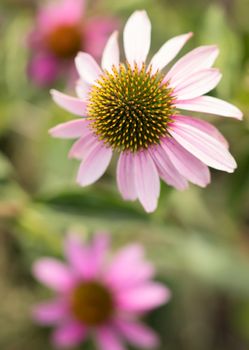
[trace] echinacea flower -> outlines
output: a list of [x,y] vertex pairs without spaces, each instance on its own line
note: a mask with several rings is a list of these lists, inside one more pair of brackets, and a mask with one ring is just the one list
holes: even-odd
[[65,253],[67,260],[67,265],[53,258],[42,258],[34,263],[33,270],[34,275],[39,281],[55,291],[57,295],[55,299],[36,306],[33,311],[33,318],[42,325],[54,325],[55,329],[52,336],[53,343],[59,347],[71,347],[83,342],[88,336],[93,335],[99,350],[125,350],[124,342],[127,341],[136,346],[151,349],[158,345],[158,338],[154,331],[140,321],[140,316],[168,301],[170,297],[170,291],[160,283],[151,281],[154,274],[154,268],[151,263],[145,260],[142,246],[138,244],[132,244],[123,248],[110,259],[107,255],[108,251],[108,236],[104,234],[96,234],[91,243],[82,245],[78,236],[68,236],[65,242]]
[[77,180],[80,185],[85,186],[93,183],[102,176],[109,164],[114,152],[118,152],[117,178],[118,188],[125,200],[139,200],[147,212],[156,210],[160,189],[159,176],[168,184],[181,191],[188,187],[188,181],[203,187],[211,181],[208,166],[232,173],[236,167],[236,163],[229,151],[227,142],[217,129],[206,121],[180,114],[178,110],[183,109],[242,119],[242,114],[238,108],[222,100],[209,96],[201,96],[216,87],[221,78],[221,74],[217,68],[211,68],[218,54],[218,48],[214,46],[201,46],[186,54],[171,67],[166,74],[161,71],[177,54],[193,33],[188,33],[173,38],[166,42],[146,65],[146,59],[150,46],[151,24],[145,11],[135,11],[128,20],[124,29],[124,49],[127,63],[120,63],[117,31],[113,33],[107,43],[102,56],[102,69],[88,53],[78,53],[75,61],[80,77],[76,87],[77,98],[52,90],[52,97],[57,104],[76,115],[85,117],[59,125],[50,131],[52,136],[63,138],[78,138],[70,152],[70,156],[81,160]]
[[105,17],[96,17],[90,18],[86,17],[85,0],[56,0],[43,4],[38,12],[34,30],[31,34],[30,45],[32,52],[32,56],[28,68],[28,72],[32,80],[41,86],[50,84],[61,75],[64,75],[65,70],[69,71],[69,78],[74,72],[73,60],[77,53],[83,49],[90,53],[97,59],[101,57],[101,53],[108,37],[114,29],[117,23],[113,19]]

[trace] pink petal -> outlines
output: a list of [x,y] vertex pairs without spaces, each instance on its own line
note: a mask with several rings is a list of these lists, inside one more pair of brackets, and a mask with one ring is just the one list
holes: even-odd
[[53,128],[49,130],[49,132],[53,137],[62,138],[77,138],[87,134],[89,130],[88,126],[89,122],[83,119],[77,119],[64,123],[60,124]]
[[43,258],[35,262],[33,266],[33,273],[36,278],[42,283],[49,287],[58,291],[63,292],[69,289],[74,284],[73,276],[69,268],[64,264],[54,259],[50,258]]
[[165,303],[169,300],[170,296],[170,291],[165,287],[161,283],[151,282],[149,283],[132,288],[121,291],[119,293],[116,297],[117,299],[118,307],[123,310],[131,312],[144,312],[155,308]]
[[92,148],[90,153],[87,156],[82,162],[79,169],[77,177],[77,182],[82,186],[86,186],[91,184],[98,180],[102,176],[106,170],[111,160],[112,156],[112,149],[107,147],[101,143],[100,143],[95,146],[97,147]]
[[96,331],[96,340],[98,347],[99,350],[125,350],[125,348],[122,341],[115,330],[111,327],[106,326],[104,327],[98,328]]
[[140,348],[148,349],[155,348],[159,346],[159,340],[157,334],[150,328],[143,324],[136,321],[128,320],[116,320],[115,325],[124,338],[133,345],[137,347],[142,347]]
[[150,63],[152,67],[152,74],[156,73],[157,70],[161,70],[176,57],[176,56],[188,40],[192,37],[193,33],[191,32],[186,34],[185,34],[174,37],[166,42],[153,57]]
[[49,325],[61,322],[62,319],[66,317],[68,313],[68,309],[67,306],[64,301],[60,300],[55,300],[48,302],[39,304],[34,307],[32,311],[32,316],[35,321],[43,325]]
[[87,115],[86,102],[78,98],[66,95],[56,90],[51,90],[51,94],[54,101],[61,107],[65,109],[71,113],[81,116]]
[[232,117],[241,120],[243,116],[242,112],[235,106],[227,102],[217,98],[209,96],[201,96],[199,97],[185,101],[177,101],[175,104],[176,108],[177,108],[194,111],[214,114],[228,117]]
[[92,56],[86,53],[82,52],[80,52],[76,57],[75,62],[77,70],[81,78],[87,83],[91,85],[97,80],[102,73],[102,72],[98,64]]
[[65,254],[70,265],[77,276],[85,280],[94,278],[98,275],[102,268],[106,252],[108,249],[109,240],[107,235],[103,234],[98,234],[94,236],[92,242],[88,245],[83,245],[81,242],[80,237],[76,235],[70,234],[65,241]]
[[69,0],[63,0],[61,1],[53,2],[41,8],[41,10],[38,15],[38,25],[42,31],[47,32],[59,25],[76,24],[80,21],[84,13],[85,5],[85,0],[79,0],[75,1]]
[[90,129],[89,128],[89,133],[84,135],[84,136],[79,139],[74,143],[69,152],[69,158],[75,158],[81,160],[87,158],[90,153],[91,153],[93,149],[97,147],[99,143],[98,139],[92,133]]
[[91,262],[91,272],[90,277],[93,278],[99,275],[103,268],[106,255],[107,255],[109,244],[109,237],[107,234],[103,233],[97,233],[99,234],[95,234],[90,245],[89,250],[89,259]]
[[122,152],[119,157],[117,168],[117,178],[118,188],[122,196],[125,200],[135,200],[137,197],[135,185],[135,177],[134,170],[135,172],[134,165],[133,156],[131,152]]
[[79,79],[76,84],[76,88],[75,88],[77,96],[81,99],[85,100],[85,102],[88,98],[89,93],[90,89],[90,85],[83,81],[84,80]]
[[188,180],[204,188],[210,181],[210,173],[208,167],[186,150],[172,138],[165,138],[162,144],[164,150],[168,156],[171,161],[181,174]]
[[185,190],[188,186],[188,184],[185,178],[179,173],[177,169],[171,161],[164,150],[159,144],[158,146],[154,147],[150,151],[153,158],[158,169],[159,174],[162,179],[168,184],[174,187],[179,190]]
[[119,49],[118,40],[118,33],[116,30],[110,37],[105,47],[102,58],[102,68],[107,70],[110,71],[112,70],[113,65],[117,67],[118,67],[120,59]]
[[236,167],[236,162],[223,143],[222,143],[212,136],[202,131],[191,125],[180,122],[176,120],[169,130],[171,134],[182,146],[196,157],[209,166],[219,170],[223,170],[229,172],[233,172]]
[[144,208],[148,212],[153,212],[156,208],[159,195],[160,191],[160,182],[158,173],[155,165],[152,159],[147,151],[144,151],[135,153],[133,158],[134,162],[135,176],[135,182],[137,195],[140,201]]
[[170,86],[175,89],[174,90],[173,94],[176,96],[178,100],[188,100],[197,97],[206,93],[215,88],[219,82],[222,76],[218,69],[214,69],[210,68],[211,69],[206,69],[192,74],[189,78],[176,85],[170,82]]
[[129,63],[133,68],[135,61],[140,68],[145,61],[150,48],[151,34],[151,24],[146,12],[147,11],[135,11],[129,18],[125,26],[123,35],[124,39],[124,47],[126,58]]
[[222,135],[218,129],[211,124],[203,120],[197,118],[186,116],[181,115],[172,116],[172,120],[176,120],[180,123],[184,123],[192,126],[206,133],[215,138],[220,142],[228,149],[229,145],[227,141],[223,135]]
[[165,77],[164,81],[171,81],[172,85],[176,86],[178,84],[182,81],[186,81],[191,75],[201,70],[210,68],[213,64],[218,55],[219,51],[216,45],[210,46],[202,46],[195,49],[191,51],[181,58],[176,63],[170,70]]
[[82,325],[78,323],[72,321],[62,325],[55,330],[52,337],[53,342],[56,347],[73,347],[84,341],[87,335],[87,329]]

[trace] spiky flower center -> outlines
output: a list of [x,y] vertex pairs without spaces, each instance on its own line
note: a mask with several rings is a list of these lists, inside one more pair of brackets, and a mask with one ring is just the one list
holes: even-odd
[[137,65],[133,68],[128,64],[126,65],[120,64],[119,68],[113,67],[111,72],[105,71],[92,88],[89,98],[88,111],[88,119],[91,120],[90,126],[95,134],[109,146],[117,150],[122,151],[129,150],[133,152],[143,149],[147,149],[150,145],[154,145],[160,143],[160,139],[167,134],[167,129],[170,118],[174,111],[172,91],[169,87],[169,83],[163,83],[163,77],[160,73],[151,74],[151,68],[147,69],[144,64],[140,70]]
[[66,58],[64,59],[72,58],[76,55],[81,48],[82,36],[80,29],[77,25],[68,24],[64,24],[56,27],[48,33],[45,39],[46,44],[50,51],[56,56],[60,58]]
[[79,284],[74,290],[71,296],[71,309],[72,313],[77,320],[89,326],[97,326],[102,324],[106,322],[110,318],[112,314],[114,309],[114,305],[113,301],[112,296],[108,289],[101,284],[97,282],[93,281],[83,283]]

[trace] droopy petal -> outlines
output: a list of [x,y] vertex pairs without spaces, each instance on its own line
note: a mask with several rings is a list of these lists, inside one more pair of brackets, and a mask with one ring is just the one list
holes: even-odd
[[117,166],[117,180],[118,188],[122,196],[125,200],[135,200],[137,197],[135,185],[135,176],[134,171],[135,171],[134,167],[133,156],[131,152],[122,152],[119,157],[118,163]]
[[103,52],[102,61],[102,68],[107,70],[109,71],[113,70],[112,69],[113,64],[114,66],[118,67],[120,58],[118,40],[118,33],[116,30],[110,37],[107,43]]
[[42,303],[35,306],[32,311],[32,316],[35,321],[43,325],[49,325],[57,323],[67,316],[68,310],[66,305],[64,301],[60,300],[53,300],[53,301]]
[[155,147],[151,150],[151,154],[153,158],[158,169],[159,174],[162,179],[168,184],[174,187],[179,190],[184,190],[188,187],[188,183],[184,177],[179,173],[177,169],[171,161],[162,147],[160,145]]
[[126,340],[132,344],[137,347],[140,347],[144,349],[148,349],[155,348],[159,346],[159,339],[156,333],[150,328],[143,324],[136,321],[128,320],[118,320],[114,323],[118,330]]
[[78,323],[72,321],[58,327],[53,333],[52,340],[55,346],[58,347],[73,347],[77,345],[85,339],[87,335],[87,329],[82,325]]
[[176,95],[178,100],[186,100],[194,98],[204,94],[215,88],[219,82],[222,76],[218,69],[207,69],[205,70],[199,71],[195,73],[185,81],[183,81],[176,85],[170,82],[170,86],[174,89],[174,95]]
[[56,90],[51,90],[51,94],[53,99],[59,106],[76,115],[83,116],[87,114],[86,106],[86,102],[78,98],[66,95]]
[[62,138],[69,138],[69,139],[73,138],[77,138],[83,136],[87,134],[89,130],[88,126],[89,122],[84,119],[77,119],[64,123],[62,123],[53,128],[49,130],[49,132],[53,137]]
[[99,66],[95,60],[92,56],[86,53],[82,52],[79,52],[75,59],[76,68],[80,76],[83,80],[84,81],[89,84],[93,84],[98,78],[99,76],[102,72]]
[[86,158],[82,162],[79,169],[77,177],[77,182],[82,186],[86,186],[91,184],[98,180],[102,176],[106,170],[109,164],[112,157],[112,150],[101,143],[100,143],[95,146],[91,151]]
[[153,161],[148,152],[141,152],[135,153],[133,159],[134,159],[135,179],[136,190],[139,200],[147,212],[153,212],[156,208],[160,190],[160,182],[158,173],[155,165]]
[[130,17],[127,22],[124,29],[124,48],[126,57],[131,66],[133,67],[135,62],[141,67],[142,63],[146,61],[146,58],[150,48],[151,34],[151,24],[146,12],[147,11],[135,11]]
[[166,81],[170,80],[174,86],[182,81],[184,81],[193,74],[198,71],[212,67],[213,64],[218,55],[219,51],[216,45],[209,46],[202,46],[195,49],[191,51],[181,58],[175,64],[166,75],[164,80]]
[[87,264],[88,263],[86,255],[86,247],[82,244],[79,236],[74,234],[69,234],[65,240],[64,247],[65,254],[66,258],[72,269],[76,274],[84,277],[85,275],[85,271],[88,269]]
[[176,108],[193,111],[214,114],[229,117],[235,118],[241,120],[243,116],[242,112],[235,106],[227,102],[217,98],[209,96],[201,96],[190,100],[182,101],[177,101],[175,104]]
[[162,143],[162,147],[170,159],[172,163],[173,163],[180,173],[182,175],[188,180],[204,188],[210,181],[210,173],[208,167],[186,150],[172,138],[165,138]]
[[180,115],[175,115],[177,116],[172,116],[172,119],[178,121],[178,123],[184,123],[192,126],[206,133],[215,138],[220,142],[228,149],[229,145],[227,141],[217,128],[208,122],[200,119],[198,118]]
[[79,139],[74,143],[69,152],[69,158],[75,158],[81,160],[87,158],[94,148],[96,148],[99,143],[98,139],[92,133],[90,129],[89,128],[89,133],[84,135],[84,136]]
[[122,341],[118,335],[115,329],[114,330],[111,326],[109,327],[107,326],[103,327],[105,326],[98,328],[96,331],[96,340],[98,347],[99,350],[123,350],[127,349],[124,346]]
[[35,262],[33,266],[33,273],[36,278],[42,283],[49,287],[58,291],[65,291],[69,289],[72,285],[74,281],[73,280],[73,276],[70,270],[66,265],[55,259],[49,258],[43,258]]
[[233,172],[236,167],[236,163],[234,159],[225,146],[215,138],[211,135],[191,125],[182,123],[176,120],[171,127],[170,130],[171,135],[187,150],[207,165],[216,169],[225,171],[229,172]]
[[166,42],[153,57],[150,63],[152,67],[152,74],[156,72],[157,70],[161,70],[176,57],[176,56],[188,40],[192,37],[193,33],[191,32],[186,34],[185,34],[174,37]]
[[165,303],[169,300],[170,296],[170,291],[165,287],[161,284],[155,282],[151,282],[146,284],[126,290],[121,291],[117,296],[117,302],[119,307],[123,310],[131,312],[144,312],[152,309],[161,305]]

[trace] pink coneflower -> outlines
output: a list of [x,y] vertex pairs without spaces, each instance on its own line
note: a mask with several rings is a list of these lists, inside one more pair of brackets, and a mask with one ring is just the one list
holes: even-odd
[[42,86],[50,84],[61,75],[65,76],[65,70],[73,72],[73,59],[80,50],[84,50],[90,53],[96,58],[100,58],[103,48],[108,37],[117,25],[113,19],[101,17],[90,18],[86,18],[85,11],[85,0],[57,0],[51,1],[41,7],[38,13],[36,21],[36,27],[31,35],[30,45],[33,53],[28,69],[30,77],[38,84]]
[[117,169],[117,179],[118,187],[125,200],[139,200],[147,212],[156,210],[160,189],[159,176],[168,184],[180,190],[186,189],[189,181],[204,188],[211,181],[208,166],[232,173],[236,167],[236,162],[229,152],[227,142],[215,127],[202,120],[179,114],[178,109],[182,109],[216,114],[241,119],[243,114],[234,106],[217,98],[202,95],[215,88],[222,76],[217,68],[211,68],[218,54],[218,48],[214,46],[201,46],[188,53],[173,65],[166,74],[161,71],[177,54],[193,33],[184,34],[173,38],[166,42],[147,65],[146,59],[150,46],[151,24],[145,11],[137,11],[129,18],[124,30],[124,49],[127,61],[125,64],[120,63],[117,32],[112,34],[104,49],[101,68],[89,54],[83,52],[78,54],[75,61],[77,69],[81,78],[76,87],[77,98],[68,96],[57,91],[52,91],[53,98],[57,104],[76,115],[86,117],[59,125],[50,131],[52,136],[63,138],[79,138],[70,150],[70,156],[81,160],[77,180],[80,185],[85,186],[93,183],[102,176],[109,164],[114,152],[120,152]]
[[68,263],[66,264],[51,258],[42,258],[33,265],[33,273],[38,280],[51,288],[57,293],[57,297],[53,300],[34,307],[33,318],[39,323],[45,325],[54,325],[56,328],[53,334],[52,339],[55,345],[65,347],[74,346],[82,342],[90,335],[94,336],[98,349],[105,350],[125,350],[124,340],[138,347],[151,349],[158,345],[158,337],[152,330],[139,321],[140,316],[170,300],[170,291],[160,283],[151,281],[154,274],[154,267],[144,259],[143,248],[137,244],[129,245],[121,250],[110,260],[107,255],[108,251],[108,235],[97,234],[89,245],[82,245],[77,236],[69,236],[65,242],[65,253]]

